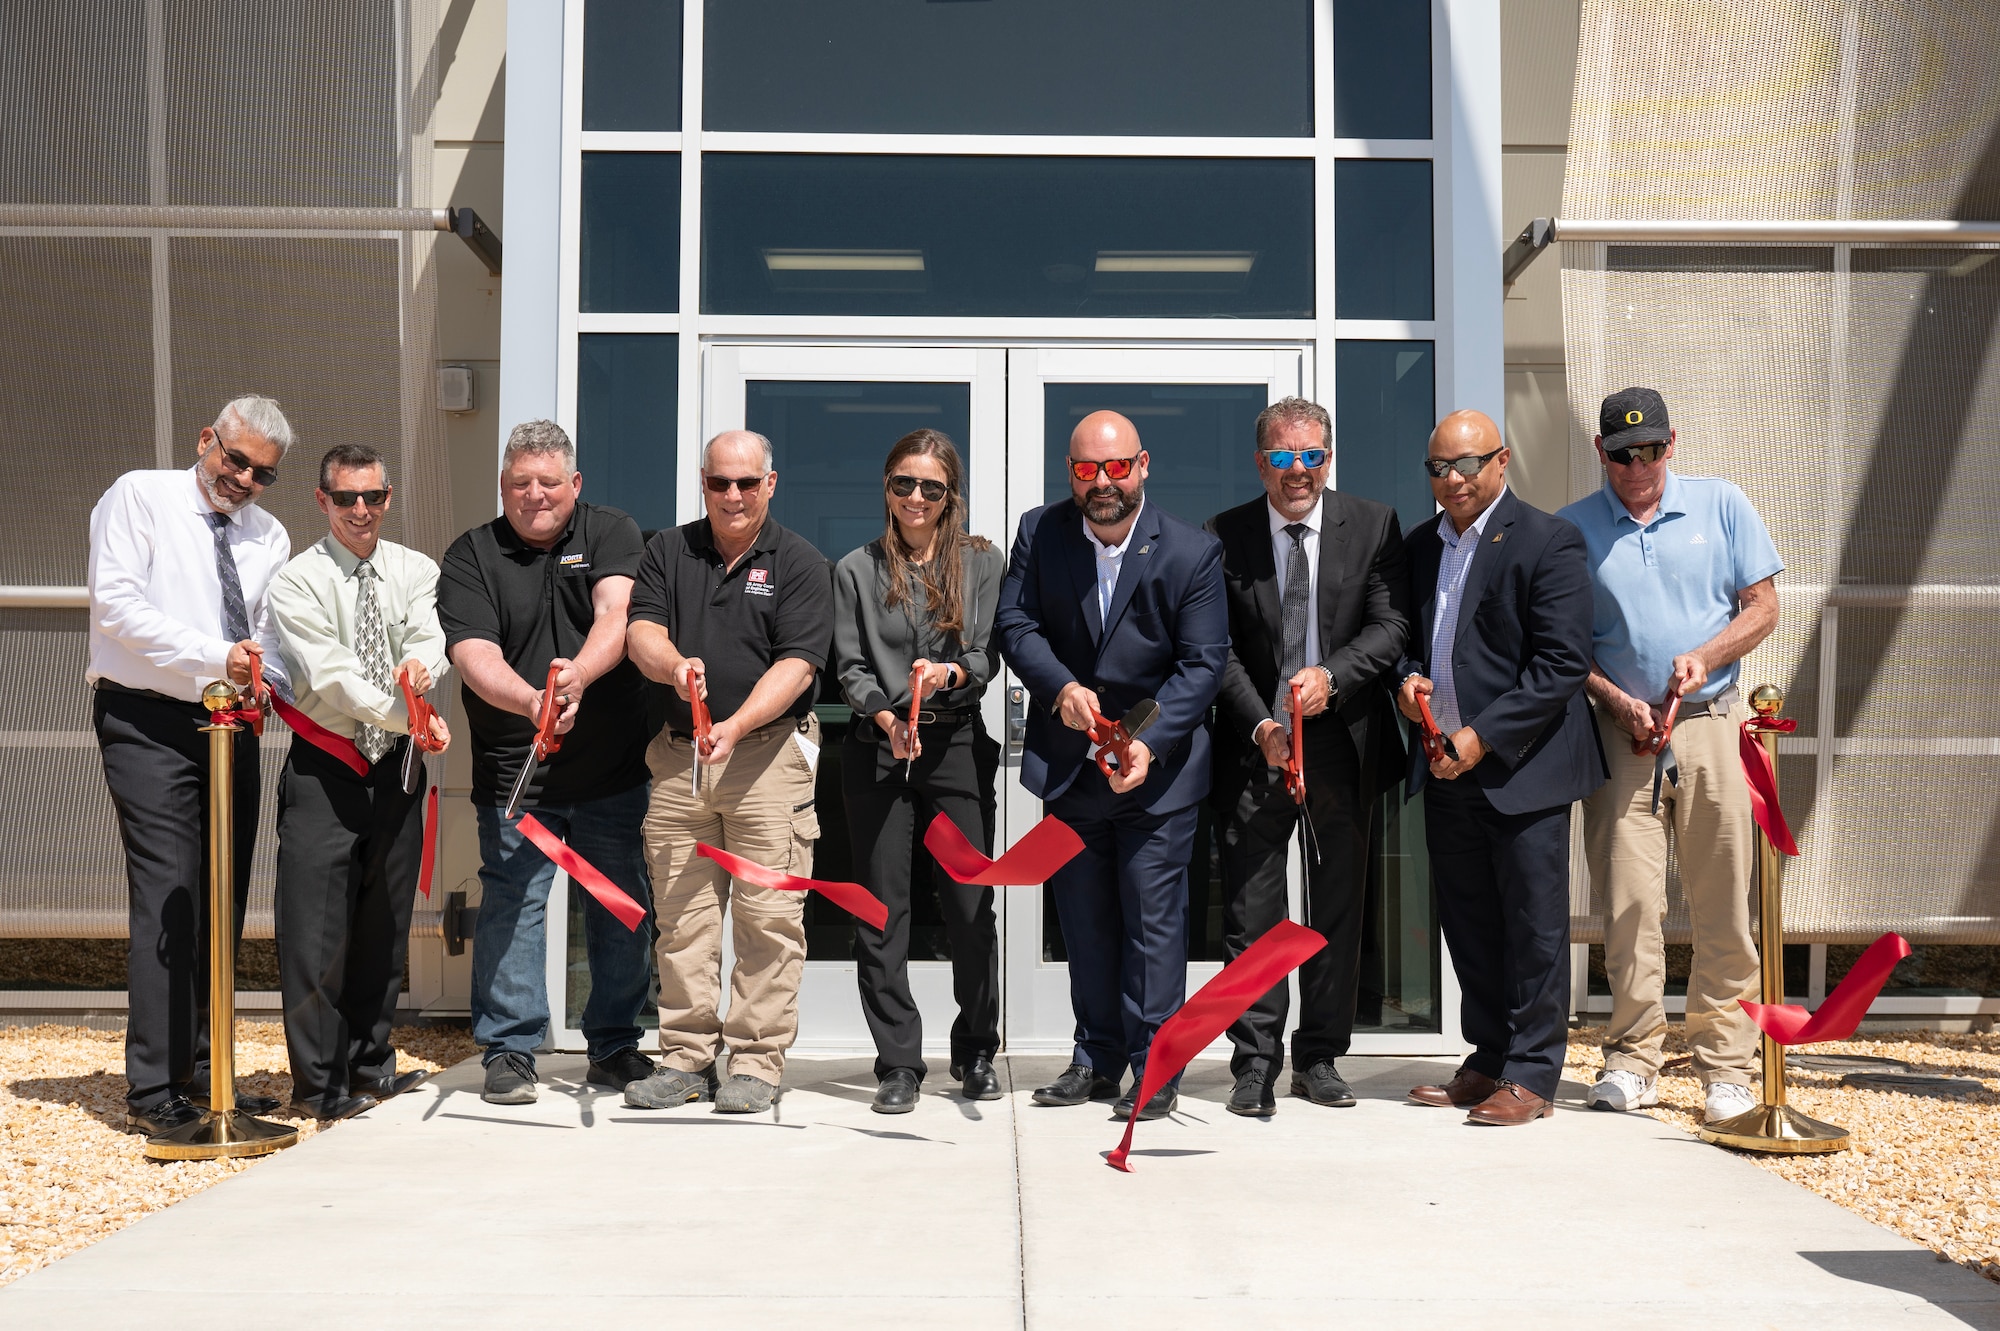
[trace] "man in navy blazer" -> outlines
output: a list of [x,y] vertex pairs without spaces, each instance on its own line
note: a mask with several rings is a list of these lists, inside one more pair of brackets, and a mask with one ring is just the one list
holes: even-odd
[[1398,706],[1413,723],[1419,721],[1424,696],[1450,748],[1435,760],[1413,744],[1407,778],[1409,796],[1423,791],[1427,843],[1442,928],[1462,992],[1461,1031],[1474,1050],[1449,1082],[1410,1091],[1418,1103],[1469,1108],[1469,1122],[1517,1126],[1550,1115],[1563,1064],[1569,1003],[1569,807],[1607,780],[1607,768],[1582,690],[1592,662],[1593,589],[1582,536],[1572,524],[1522,502],[1505,486],[1508,451],[1492,419],[1466,409],[1445,417],[1431,436],[1425,465],[1443,515],[1413,529],[1406,541],[1414,622],[1407,656],[1399,668]]
[[[1039,1105],[1075,1105],[1116,1097],[1128,1066],[1135,1078],[1118,1112],[1130,1113],[1152,1036],[1185,999],[1188,873],[1200,802],[1208,792],[1211,760],[1208,721],[1230,646],[1219,542],[1144,499],[1148,460],[1131,421],[1103,410],[1083,418],[1071,436],[1066,462],[1073,499],[1032,510],[1021,520],[995,619],[1005,657],[1030,692],[1022,768],[1022,785],[1079,834],[1086,848],[1050,879],[1068,955],[1077,1032],[1073,1062],[1056,1082],[1033,1093]],[[1099,771],[1087,735],[1093,713],[1115,721],[1145,698],[1158,702],[1159,717],[1132,748],[1131,768],[1108,778]],[[1170,1113],[1178,1099],[1171,1084],[1140,1111],[1146,1119]]]

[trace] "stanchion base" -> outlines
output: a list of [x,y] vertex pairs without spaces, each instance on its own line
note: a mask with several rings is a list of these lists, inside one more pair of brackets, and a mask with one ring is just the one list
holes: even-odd
[[143,1153],[153,1159],[178,1160],[249,1157],[267,1154],[297,1144],[298,1134],[295,1128],[259,1119],[240,1111],[232,1110],[219,1114],[209,1110],[199,1120],[149,1138]]
[[1852,1142],[1846,1129],[1816,1120],[1787,1105],[1760,1105],[1750,1111],[1700,1128],[1699,1135],[1704,1142],[1738,1149],[1770,1153],[1800,1154],[1833,1152],[1847,1149]]

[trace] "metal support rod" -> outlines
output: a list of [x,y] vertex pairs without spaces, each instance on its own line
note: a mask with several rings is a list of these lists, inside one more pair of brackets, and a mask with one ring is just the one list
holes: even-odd
[[1792,243],[1825,245],[1840,243],[1909,244],[1942,247],[2000,245],[2000,221],[1929,219],[1903,220],[1665,220],[1569,219],[1538,216],[1527,225],[1502,254],[1503,284],[1509,288],[1547,247],[1558,242],[1660,243],[1665,244],[1755,244]]

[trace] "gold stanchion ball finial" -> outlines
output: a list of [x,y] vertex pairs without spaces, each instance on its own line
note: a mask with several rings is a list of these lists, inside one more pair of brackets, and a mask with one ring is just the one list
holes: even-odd
[[201,700],[206,709],[212,712],[234,709],[237,704],[239,696],[237,687],[231,681],[218,679],[204,688]]
[[1785,701],[1785,691],[1778,685],[1767,683],[1756,688],[1751,694],[1750,703],[1753,712],[1762,717],[1775,717],[1782,712]]

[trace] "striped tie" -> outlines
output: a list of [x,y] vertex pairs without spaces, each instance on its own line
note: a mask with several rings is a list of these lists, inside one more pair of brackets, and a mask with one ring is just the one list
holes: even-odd
[[238,569],[228,538],[230,519],[228,515],[218,512],[210,512],[204,516],[213,530],[216,567],[220,585],[224,635],[232,644],[250,639],[250,627]]
[[[389,647],[375,587],[378,575],[368,560],[361,560],[354,573],[359,581],[355,648],[365,677],[386,693],[393,691],[394,683],[389,661]],[[363,755],[372,763],[380,760],[393,744],[393,737],[377,726],[363,724],[356,742]]]

